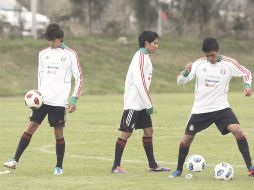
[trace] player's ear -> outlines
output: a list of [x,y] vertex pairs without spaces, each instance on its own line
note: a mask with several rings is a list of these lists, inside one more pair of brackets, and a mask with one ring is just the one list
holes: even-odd
[[145,48],[148,44],[149,46],[149,42],[147,41],[146,40],[144,46]]

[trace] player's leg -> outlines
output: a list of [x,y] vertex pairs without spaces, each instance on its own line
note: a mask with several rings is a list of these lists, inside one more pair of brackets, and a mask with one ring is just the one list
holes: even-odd
[[[170,171],[170,169],[162,166],[159,166],[156,161],[154,156],[153,145],[153,138],[152,140],[153,133],[153,129],[152,127],[148,127],[143,129],[144,132],[142,140],[144,149],[148,160],[149,166],[149,172],[155,172]],[[149,123],[148,125],[150,125]]]
[[185,134],[183,138],[180,143],[178,157],[177,167],[176,171],[171,174],[170,177],[176,177],[181,176],[183,170],[183,166],[187,156],[189,152],[189,149],[191,144],[194,139],[195,136],[193,135]]
[[251,160],[248,143],[246,138],[240,127],[239,121],[238,120],[231,108],[227,108],[223,110],[221,110],[215,123],[217,127],[224,136],[230,132],[235,136],[238,146],[239,149],[244,159],[246,166],[248,169],[248,175],[250,176],[254,175],[254,168],[252,165]]
[[253,176],[254,174],[254,166],[253,168],[252,163],[250,155],[248,143],[246,138],[241,129],[239,124],[231,124],[229,125],[228,125],[227,129],[235,136],[239,150],[241,153],[245,162],[247,169],[249,170],[248,173],[249,176]]
[[214,112],[210,112],[212,113],[191,114],[191,115],[187,123],[186,129],[185,130],[185,134],[183,138],[180,143],[179,149],[178,160],[177,169],[168,177],[176,177],[181,176],[183,170],[183,166],[187,156],[189,152],[189,149],[193,140],[194,140],[195,134],[209,127],[214,121],[214,116],[216,113]]
[[54,127],[55,136],[56,142],[56,151],[57,161],[55,170],[54,174],[57,175],[62,174],[63,172],[62,167],[65,151],[65,142],[63,134],[63,127]]
[[157,168],[158,165],[157,164],[154,157],[153,144],[152,136],[153,134],[153,128],[151,127],[147,128],[143,128],[144,132],[142,139],[144,149],[148,160],[149,166],[149,168]]
[[65,125],[65,122],[67,111],[65,107],[55,106],[49,106],[48,120],[51,127],[54,127],[55,138],[56,142],[56,153],[57,161],[54,173],[54,175],[59,175],[63,174],[63,170],[62,167],[65,151],[65,141],[63,133],[63,129]]
[[114,162],[111,171],[113,173],[118,173],[122,174],[127,173],[121,166],[121,161],[122,155],[124,151],[127,141],[132,134],[133,130],[134,129],[137,116],[139,113],[133,110],[124,110],[121,121],[119,130],[121,131],[121,135],[118,138],[115,145],[115,151]]
[[124,152],[125,146],[127,142],[127,141],[131,135],[133,133],[125,132],[121,132],[120,138],[119,136],[118,138],[115,145],[115,154],[114,161],[112,169],[112,173],[127,173],[121,166],[121,160],[123,152]]
[[10,159],[5,162],[4,161],[4,166],[8,168],[15,169],[20,158],[22,154],[29,144],[32,137],[32,136],[39,126],[44,119],[46,115],[47,114],[45,105],[41,105],[43,106],[36,110],[34,110],[32,111],[32,115],[30,118],[30,122],[27,129],[23,134],[20,139],[18,146],[16,150],[15,155],[12,159]]

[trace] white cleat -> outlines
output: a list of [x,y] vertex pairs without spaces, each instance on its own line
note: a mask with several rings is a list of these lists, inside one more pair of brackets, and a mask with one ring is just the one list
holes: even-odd
[[18,162],[14,159],[9,159],[11,160],[6,160],[8,161],[4,162],[4,167],[11,169],[16,169],[17,163]]
[[56,167],[54,171],[54,175],[62,175],[63,173],[63,169],[59,167]]

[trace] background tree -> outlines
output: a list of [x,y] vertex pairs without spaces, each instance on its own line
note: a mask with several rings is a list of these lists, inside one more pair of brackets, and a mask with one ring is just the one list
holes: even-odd
[[158,16],[158,0],[133,0],[132,2],[132,6],[135,11],[136,18],[137,20],[138,28],[140,32],[144,30],[151,30],[155,28],[157,24]]
[[104,10],[109,2],[111,0],[70,0],[70,1],[72,5],[72,9],[71,16],[75,19],[77,19],[80,23],[85,24],[88,26],[89,30],[89,35],[93,33],[93,27],[97,26],[101,26],[100,24],[100,20],[103,15]]

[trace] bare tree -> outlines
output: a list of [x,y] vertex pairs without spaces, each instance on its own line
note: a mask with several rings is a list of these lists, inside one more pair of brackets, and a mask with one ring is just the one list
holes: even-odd
[[79,20],[80,23],[84,23],[88,25],[89,31],[89,35],[93,33],[93,27],[94,22],[100,22],[101,17],[105,8],[109,2],[111,0],[70,0],[72,4],[73,9],[72,10],[71,16],[76,19]]
[[138,22],[138,27],[140,32],[144,30],[150,30],[156,27],[158,16],[157,5],[158,7],[158,0],[133,0],[132,3],[133,9],[135,10],[135,14]]

